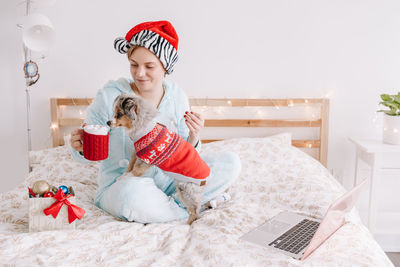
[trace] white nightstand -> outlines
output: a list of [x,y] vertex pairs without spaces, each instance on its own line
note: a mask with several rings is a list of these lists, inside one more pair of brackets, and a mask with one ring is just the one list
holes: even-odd
[[[377,217],[377,190],[380,180],[384,178],[383,172],[389,169],[395,171],[397,176],[397,170],[400,178],[400,145],[393,145],[385,144],[380,140],[356,138],[348,138],[356,147],[355,169],[354,182],[355,185],[357,182],[357,176],[359,169],[358,163],[360,159],[371,168],[369,197],[368,216],[368,228],[373,234],[376,230],[375,226]],[[380,229],[379,232],[384,233],[385,229]],[[396,194],[395,190],[387,192]],[[387,232],[387,234],[393,234],[388,232]],[[399,188],[395,189],[399,191]]]

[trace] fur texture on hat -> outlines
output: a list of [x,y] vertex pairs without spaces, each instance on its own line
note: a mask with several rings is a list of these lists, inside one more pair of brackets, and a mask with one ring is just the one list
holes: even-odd
[[134,27],[126,34],[125,38],[119,37],[114,42],[114,48],[121,53],[127,53],[130,47],[135,46],[141,46],[146,48],[153,52],[160,60],[167,72],[169,74],[173,72],[173,68],[178,59],[177,48],[178,50],[178,37],[176,32],[171,23],[167,21],[157,21],[153,22],[146,22],[139,24]]

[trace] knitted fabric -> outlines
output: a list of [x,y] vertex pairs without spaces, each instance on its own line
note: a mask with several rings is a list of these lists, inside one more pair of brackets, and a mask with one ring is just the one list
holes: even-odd
[[83,146],[83,154],[86,159],[93,161],[98,161],[106,159],[108,157],[109,145],[109,134],[105,135],[97,135],[88,133],[84,131],[83,132],[82,136]]
[[171,174],[177,180],[196,183],[201,185],[205,184],[206,179],[210,174],[210,168],[201,158],[193,146],[181,138],[177,133],[170,131],[165,127],[157,123],[156,126],[148,133],[135,142],[134,144],[137,156],[145,162],[149,164],[154,165]]

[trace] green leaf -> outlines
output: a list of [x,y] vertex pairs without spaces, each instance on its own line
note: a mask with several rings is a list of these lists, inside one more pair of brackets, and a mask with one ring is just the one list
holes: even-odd
[[386,94],[381,94],[381,99],[384,101],[392,101],[392,97],[390,95]]
[[380,104],[381,104],[392,109],[400,109],[400,104],[396,102],[383,101],[385,102],[380,102]]
[[400,92],[398,92],[397,95],[381,94],[380,96],[383,101],[378,104],[388,107],[389,108],[391,109],[389,110],[380,110],[377,112],[383,112],[388,115],[395,116],[400,116]]
[[393,97],[393,101],[399,104],[400,104],[400,96],[396,95],[391,96]]
[[396,111],[391,110],[389,111],[384,111],[385,114],[392,116],[396,116],[397,115]]
[[380,102],[380,104],[381,104],[392,109],[393,107],[393,109],[397,109],[397,105],[395,103],[387,101],[383,101],[385,102]]

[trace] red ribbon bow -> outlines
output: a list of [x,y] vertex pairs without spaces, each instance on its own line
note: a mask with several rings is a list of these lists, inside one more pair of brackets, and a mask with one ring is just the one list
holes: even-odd
[[83,209],[77,206],[70,203],[67,199],[73,196],[71,194],[65,195],[63,191],[60,188],[54,196],[53,196],[57,201],[55,202],[49,207],[43,210],[43,211],[46,215],[47,216],[51,214],[54,218],[56,218],[62,206],[65,204],[68,206],[68,215],[69,223],[72,223],[76,218],[81,219],[83,216],[85,212]]

